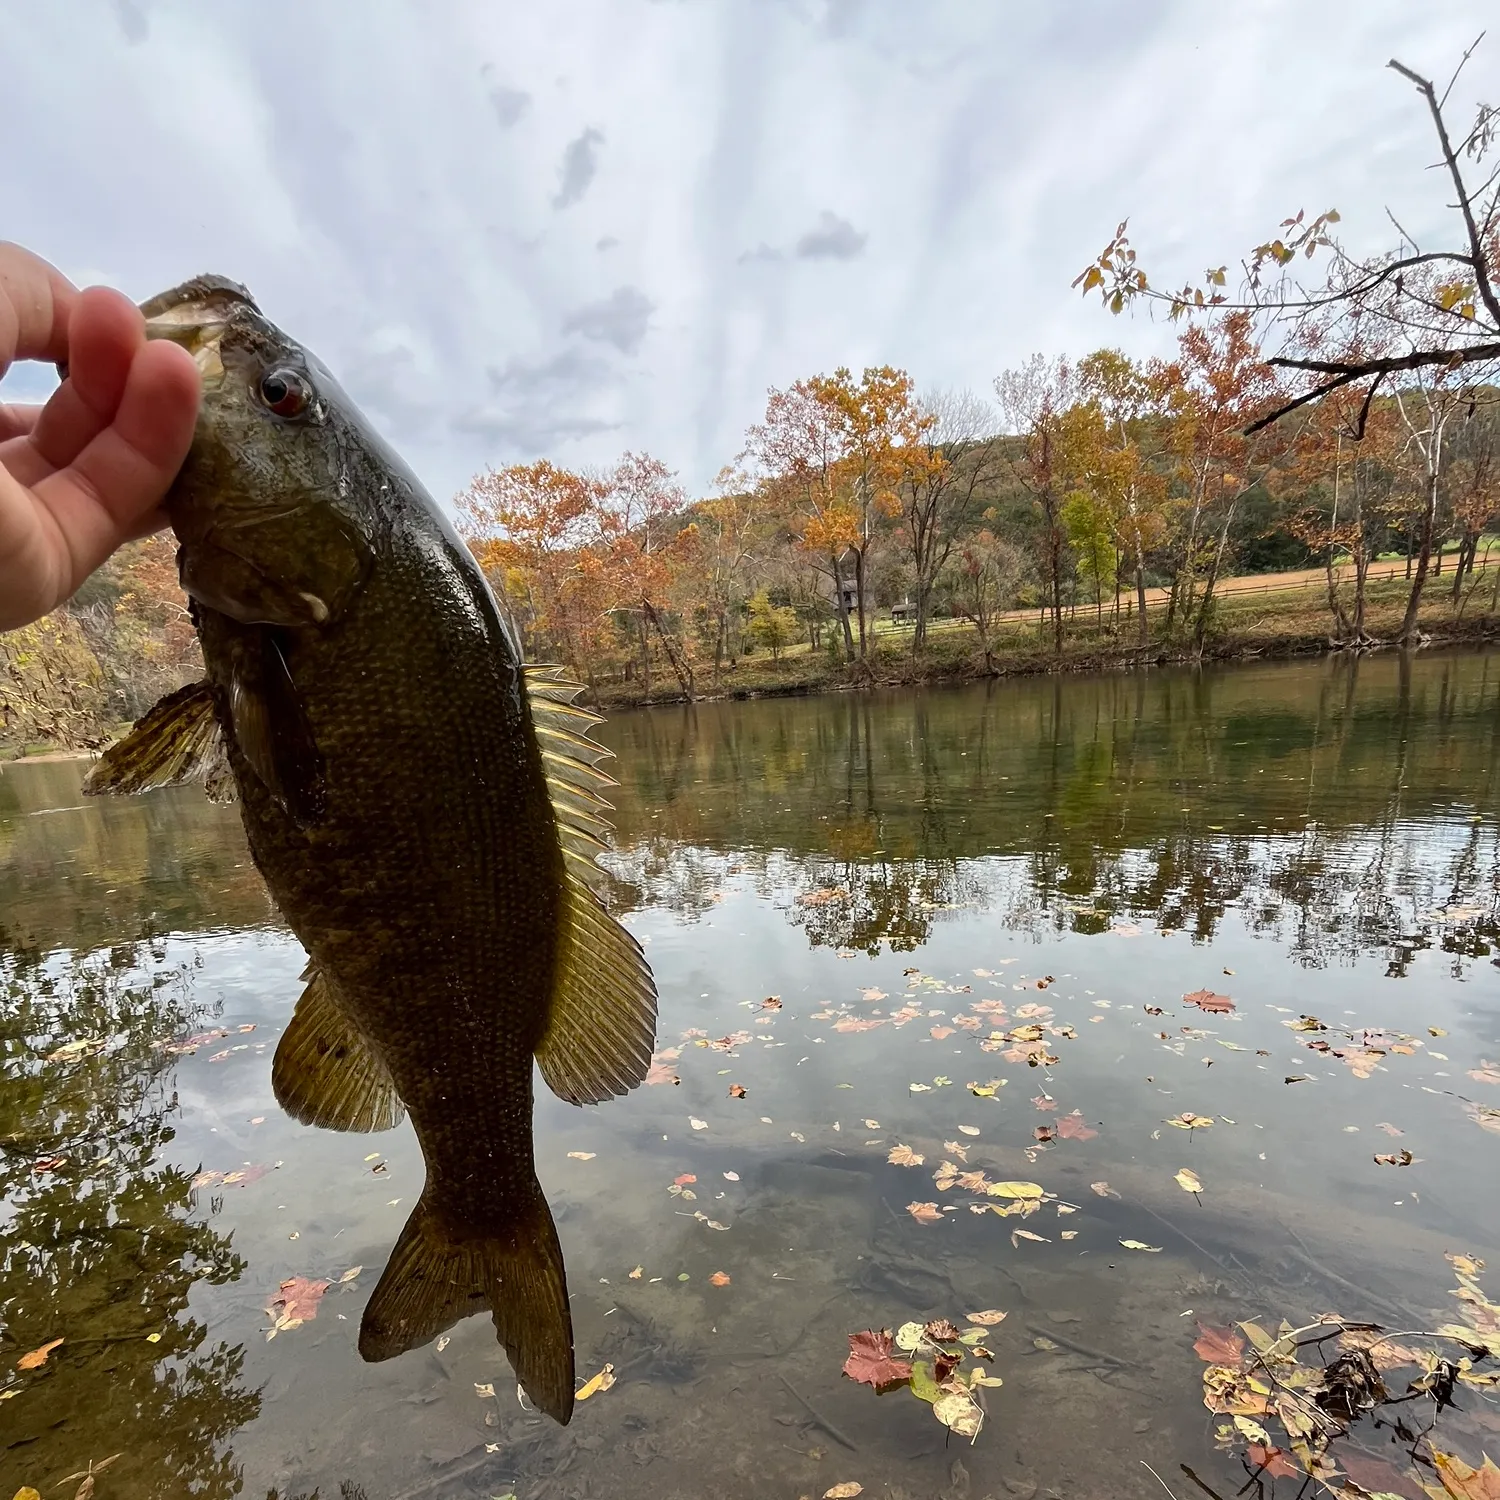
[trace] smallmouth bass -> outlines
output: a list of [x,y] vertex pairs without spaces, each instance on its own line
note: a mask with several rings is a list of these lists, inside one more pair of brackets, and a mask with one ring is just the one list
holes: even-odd
[[143,304],[149,333],[187,346],[202,371],[203,397],[193,447],[165,502],[208,675],[162,700],[92,768],[85,790],[123,793],[199,779],[214,796],[237,796],[253,857],[284,917],[309,955],[305,988],[273,1061],[276,1099],[298,1121],[339,1130],[387,1130],[409,1113],[426,1162],[427,1181],[363,1315],[358,1348],[367,1361],[391,1358],[487,1306],[521,1384],[540,1408],[566,1424],[575,1399],[572,1336],[562,1254],[532,1157],[533,1059],[558,1096],[580,1105],[626,1094],[646,1076],[655,1034],[656,991],[641,949],[593,893],[609,827],[591,715],[572,704],[581,689],[556,669],[524,666],[516,637],[472,555],[414,475],[370,428],[321,362],[269,322],[241,286],[202,276]]

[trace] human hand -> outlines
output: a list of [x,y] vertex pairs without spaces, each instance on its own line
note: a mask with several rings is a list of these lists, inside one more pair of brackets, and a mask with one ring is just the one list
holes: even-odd
[[199,373],[189,352],[170,342],[146,340],[142,315],[123,294],[99,286],[80,292],[52,266],[19,246],[0,241],[0,376],[19,358],[68,364],[68,377],[43,406],[0,406],[0,631],[27,624],[62,604],[117,547],[167,523],[160,504],[187,452],[192,438],[200,390]]

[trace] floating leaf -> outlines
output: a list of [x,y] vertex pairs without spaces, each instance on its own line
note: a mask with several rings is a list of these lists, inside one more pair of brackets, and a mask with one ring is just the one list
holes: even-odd
[[860,1483],[853,1481],[846,1481],[833,1486],[824,1492],[823,1500],[850,1500],[863,1492],[863,1487]]
[[1208,1363],[1217,1365],[1238,1366],[1242,1359],[1245,1345],[1244,1340],[1233,1328],[1220,1328],[1199,1323],[1199,1336],[1193,1346],[1195,1352]]
[[1214,1122],[1213,1118],[1202,1116],[1186,1111],[1179,1115],[1170,1118],[1165,1123],[1178,1128],[1190,1130],[1211,1126]]
[[1189,1169],[1184,1168],[1175,1174],[1175,1179],[1184,1190],[1190,1193],[1197,1194],[1203,1191],[1202,1183],[1195,1173]]
[[1396,1153],[1375,1154],[1373,1159],[1376,1164],[1403,1167],[1411,1165],[1415,1160],[1413,1154],[1410,1150],[1404,1149]]
[[693,1130],[706,1130],[708,1127],[708,1122],[696,1117],[690,1117],[689,1120],[690,1125]]
[[1044,1195],[1044,1190],[1040,1184],[1023,1181],[1003,1181],[989,1184],[986,1190],[989,1196],[1013,1199],[1041,1199]]
[[980,1135],[981,1131],[979,1127],[961,1124],[958,1127],[959,1132],[963,1134],[971,1137]]
[[1444,1488],[1454,1500],[1500,1500],[1500,1469],[1486,1454],[1481,1468],[1475,1469],[1456,1456],[1443,1453],[1434,1447],[1433,1459]]
[[38,1348],[20,1356],[16,1363],[18,1369],[29,1370],[39,1368],[46,1364],[51,1352],[65,1341],[61,1336],[44,1344]]
[[923,1342],[923,1324],[912,1321],[903,1324],[897,1329],[894,1339],[897,1348],[907,1352],[914,1352]]
[[923,1335],[936,1343],[948,1343],[957,1342],[960,1336],[958,1328],[949,1319],[935,1319],[923,1325]]
[[904,1166],[920,1166],[924,1164],[925,1159],[923,1155],[913,1151],[907,1146],[903,1144],[897,1144],[888,1154],[888,1162]]
[[[1246,1451],[1247,1458],[1257,1471],[1265,1473],[1274,1479],[1298,1477],[1302,1473],[1288,1458],[1285,1450],[1275,1446],[1268,1446],[1258,1443],[1250,1443]],[[1381,1500],[1380,1496],[1372,1496],[1372,1500]]]
[[1197,1007],[1206,1012],[1219,1014],[1232,1012],[1235,1008],[1234,1003],[1230,997],[1216,994],[1210,990],[1204,989],[1182,996],[1183,1002]]
[[955,1393],[951,1392],[939,1398],[933,1405],[934,1414],[942,1424],[957,1434],[972,1440],[976,1438],[983,1421],[983,1413],[974,1400],[967,1392]]
[[868,1330],[849,1335],[850,1352],[843,1366],[843,1373],[857,1382],[867,1384],[879,1391],[891,1390],[909,1380],[911,1375],[911,1362],[894,1358],[892,1336],[889,1330]]
[[1087,1140],[1095,1137],[1100,1133],[1088,1125],[1083,1118],[1080,1111],[1076,1110],[1070,1114],[1062,1117],[1057,1121],[1056,1131],[1059,1137],[1066,1139]]
[[716,1287],[721,1287],[730,1285],[732,1279],[730,1275],[722,1271],[715,1271],[709,1278],[710,1284]]
[[930,1091],[931,1086],[924,1083],[914,1082],[909,1085],[909,1092],[923,1092]]
[[1163,1247],[1155,1247],[1135,1239],[1122,1239],[1118,1242],[1127,1249],[1152,1253],[1159,1253]]
[[731,1098],[742,1099],[747,1096],[747,1092],[743,1085],[736,1083],[729,1085],[728,1093]]
[[596,1153],[592,1152],[578,1151],[571,1151],[567,1153],[568,1159],[573,1159],[581,1161],[587,1161],[595,1159]]
[[1020,1238],[1037,1242],[1049,1242],[1047,1237],[1035,1233],[1021,1228],[1012,1229],[1010,1238],[1014,1247],[1018,1247]]
[[935,1223],[941,1219],[942,1215],[937,1204],[933,1202],[914,1202],[907,1205],[907,1210],[915,1220],[921,1223]]
[[580,1402],[588,1399],[595,1394],[609,1390],[615,1382],[613,1363],[606,1363],[600,1371],[586,1382],[575,1395],[575,1400]]
[[1487,1061],[1482,1061],[1479,1067],[1469,1070],[1469,1076],[1477,1081],[1495,1084],[1500,1084],[1500,1063]]
[[1098,1196],[1118,1199],[1121,1195],[1109,1185],[1107,1181],[1100,1180],[1090,1184],[1091,1190]]
[[360,1265],[356,1265],[346,1270],[338,1279],[340,1284],[344,1284],[353,1281],[362,1271],[363,1267]]
[[1007,1315],[1005,1311],[994,1309],[965,1313],[966,1320],[970,1323],[986,1327],[993,1326],[1003,1321]]
[[315,1318],[319,1303],[330,1282],[326,1280],[314,1280],[303,1277],[292,1277],[281,1282],[278,1292],[265,1309],[274,1319],[273,1333],[289,1330]]
[[1003,1385],[1003,1379],[998,1376],[992,1376],[977,1368],[972,1372],[970,1382],[972,1386],[999,1387]]

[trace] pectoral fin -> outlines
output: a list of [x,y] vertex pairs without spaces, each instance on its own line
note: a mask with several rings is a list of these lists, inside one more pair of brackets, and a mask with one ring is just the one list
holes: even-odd
[[271,794],[301,827],[311,826],[323,813],[326,791],[323,759],[283,652],[272,631],[264,631],[235,662],[231,673],[230,716],[236,743],[252,770]]
[[310,966],[308,983],[289,1026],[278,1045],[273,1063],[272,1087],[281,1108],[301,1123],[350,1132],[370,1132],[394,1128],[406,1114],[388,1069],[337,1004],[320,972]]
[[655,1033],[657,994],[650,970],[636,940],[612,917],[577,874],[565,876],[565,914],[548,1029],[535,1055],[552,1092],[572,1104],[596,1103],[628,1093],[643,1080],[649,1068]]
[[235,796],[209,684],[203,680],[182,688],[158,701],[123,738],[108,748],[86,776],[83,788],[85,795],[128,794],[195,781],[203,783],[213,801],[233,801]]

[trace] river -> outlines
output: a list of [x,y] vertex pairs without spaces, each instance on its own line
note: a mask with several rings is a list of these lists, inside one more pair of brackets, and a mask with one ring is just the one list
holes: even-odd
[[[1455,1256],[1500,1252],[1500,656],[1429,653],[656,709],[619,716],[600,733],[619,754],[614,904],[653,962],[662,1003],[653,1080],[624,1101],[578,1111],[538,1091],[537,1160],[567,1257],[581,1379],[613,1366],[565,1430],[524,1408],[486,1318],[380,1366],[358,1359],[358,1318],[424,1177],[411,1128],[363,1137],[298,1127],[271,1098],[270,1057],[299,993],[303,953],[278,920],[248,856],[236,813],[188,787],[125,800],[83,799],[78,761],[0,767],[0,1486],[71,1497],[94,1465],[95,1500],[174,1496],[562,1497],[793,1496],[1134,1496],[1298,1490],[1295,1455],[1267,1460],[1232,1414],[1204,1409],[1204,1374],[1242,1321],[1303,1326],[1326,1312],[1407,1332],[1489,1317],[1500,1273],[1456,1267],[1483,1295],[1454,1299]],[[1320,1461],[1326,1474],[1418,1500],[1428,1451],[1500,1454],[1496,1388],[1471,1383],[1435,1419],[1430,1399],[1353,1419]],[[906,1387],[883,1395],[841,1373],[853,1334],[945,1319],[971,1332],[962,1363],[1001,1383],[970,1388],[984,1423],[971,1442]],[[1379,1360],[1394,1396],[1423,1369]],[[1285,1447],[1279,1415],[1240,1417]],[[288,1318],[287,1293],[316,1316]]]

